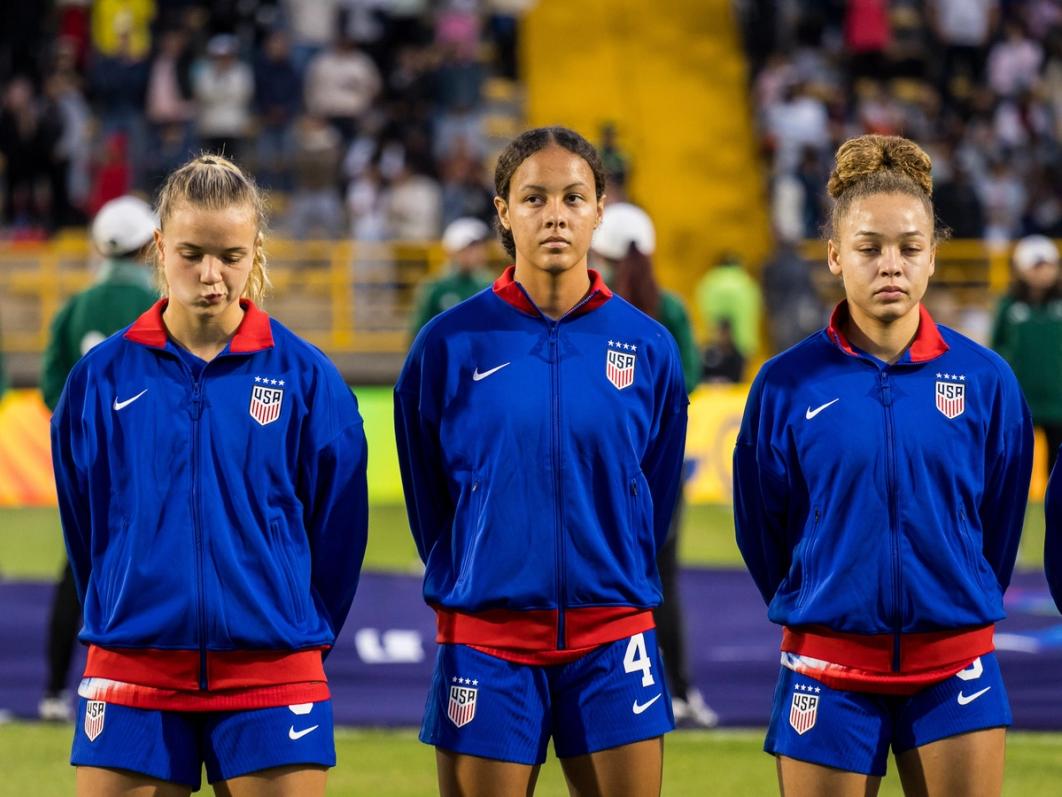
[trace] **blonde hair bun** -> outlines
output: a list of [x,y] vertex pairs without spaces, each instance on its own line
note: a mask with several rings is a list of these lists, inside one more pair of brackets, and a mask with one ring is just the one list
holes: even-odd
[[904,137],[869,134],[848,140],[841,145],[836,154],[836,164],[828,182],[827,190],[831,198],[837,200],[850,189],[868,178],[885,173],[908,179],[929,197],[932,193],[931,159],[928,154],[914,142]]

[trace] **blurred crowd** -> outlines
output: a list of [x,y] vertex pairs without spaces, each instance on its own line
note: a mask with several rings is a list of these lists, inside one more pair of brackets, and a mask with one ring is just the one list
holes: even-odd
[[86,223],[107,200],[133,191],[151,197],[167,172],[200,150],[221,151],[243,164],[282,199],[283,212],[275,215],[275,225],[291,237],[354,237],[361,240],[436,239],[455,217],[491,218],[493,194],[483,166],[491,144],[484,125],[484,88],[488,78],[516,79],[516,21],[528,0],[44,0],[32,3],[4,3],[0,13],[0,159],[3,188],[0,238],[45,238],[62,226]]
[[765,156],[770,166],[773,222],[782,239],[817,238],[824,219],[824,198],[831,154],[843,139],[864,133],[901,134],[916,139],[933,157],[936,213],[958,238],[982,238],[1001,248],[1023,235],[1062,236],[1062,4],[1059,0],[738,0],[751,64],[753,100]]

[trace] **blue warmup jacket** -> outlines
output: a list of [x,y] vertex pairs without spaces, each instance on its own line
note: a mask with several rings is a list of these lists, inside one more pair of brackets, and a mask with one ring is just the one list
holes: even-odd
[[521,652],[583,649],[652,628],[651,610],[662,598],[654,557],[665,539],[680,480],[688,404],[677,346],[664,327],[609,291],[595,271],[589,296],[557,322],[542,315],[514,278],[512,266],[493,286],[435,318],[416,337],[395,389],[395,425],[408,513],[419,553],[426,564],[424,598],[438,610],[439,641],[472,644],[518,659]]
[[1051,594],[1057,607],[1062,611],[1062,469],[1057,460],[1052,470],[1048,483],[1045,500],[1045,522],[1044,567]]
[[[840,303],[829,327],[765,363],[751,388],[734,455],[735,518],[738,546],[775,622],[788,627],[782,649],[856,667],[904,672],[973,658],[991,649],[991,624],[1004,617],[1002,596],[1011,578],[1023,521],[1031,472],[1032,434],[1029,412],[1012,371],[999,356],[948,328],[938,328],[923,307],[916,340],[895,364],[888,365],[850,346],[842,333],[848,305]],[[862,656],[872,647],[884,654]]]
[[162,325],[163,299],[127,328],[98,345],[73,368],[52,420],[52,448],[63,531],[85,619],[80,639],[91,645],[87,675],[177,689],[260,686],[295,681],[324,680],[320,651],[332,645],[353,601],[365,548],[367,527],[366,444],[356,400],[329,359],[247,301],[242,323],[228,346],[196,376]]

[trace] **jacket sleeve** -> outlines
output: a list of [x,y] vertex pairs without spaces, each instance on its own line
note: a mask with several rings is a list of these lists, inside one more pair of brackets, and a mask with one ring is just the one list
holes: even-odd
[[420,557],[425,563],[437,541],[450,533],[455,508],[449,490],[438,430],[438,411],[433,402],[442,390],[431,383],[431,375],[426,373],[424,349],[429,340],[423,331],[414,342],[395,387],[394,398],[394,422],[398,457],[409,524]]
[[91,518],[86,470],[80,464],[82,449],[87,443],[83,430],[82,409],[85,401],[83,391],[78,385],[64,393],[53,414],[50,427],[52,461],[64,541],[73,575],[79,602],[84,605],[85,595],[91,572]]
[[1048,482],[1045,500],[1045,522],[1044,565],[1047,581],[1056,606],[1062,612],[1062,467],[1057,458]]
[[669,334],[666,340],[669,351],[668,367],[662,385],[661,411],[656,433],[642,459],[641,468],[648,484],[653,504],[653,529],[657,551],[663,545],[668,536],[671,520],[682,485],[682,469],[684,457],[689,404],[676,342]]
[[996,574],[1001,590],[1005,590],[1009,584],[1014,566],[1023,525],[1031,477],[1033,448],[1033,432],[1030,413],[1016,379],[1010,369],[1001,363],[1002,379],[997,405],[987,434],[984,490],[979,510],[982,524],[984,556]]
[[787,572],[789,555],[785,542],[786,516],[788,501],[788,480],[785,461],[772,439],[769,418],[764,418],[765,366],[754,381],[748,397],[734,452],[733,467],[733,501],[737,544],[749,571],[765,601],[769,604]]
[[367,449],[362,422],[354,395],[336,373],[334,378],[341,384],[329,385],[331,406],[314,410],[327,417],[321,429],[333,429],[339,425],[339,430],[303,458],[302,490],[306,516],[306,525],[311,552],[311,585],[335,636],[339,633],[346,619],[358,585],[367,542],[368,512],[367,485]]

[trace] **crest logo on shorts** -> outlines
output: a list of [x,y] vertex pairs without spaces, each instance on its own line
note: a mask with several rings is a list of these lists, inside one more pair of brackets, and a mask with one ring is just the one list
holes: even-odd
[[637,346],[614,340],[609,340],[606,356],[606,376],[610,383],[619,390],[625,389],[633,384],[636,359]]
[[471,722],[474,718],[477,704],[478,680],[465,678],[454,677],[450,689],[447,713],[450,720],[459,728]]
[[102,731],[104,726],[105,710],[105,702],[92,700],[87,702],[84,723],[84,730],[86,735],[90,742],[94,741]]
[[[817,717],[817,713],[820,697],[816,694],[812,694],[802,691],[798,691],[793,694],[789,718],[790,725],[800,736],[814,727]],[[798,684],[796,689],[801,690],[805,689],[809,691],[817,688]]]
[[283,388],[284,380],[271,379],[257,376],[252,390],[249,413],[256,422],[263,426],[267,425],[277,420],[280,416],[283,400],[284,392]]
[[[949,419],[954,419],[963,413],[965,408],[965,375],[938,373],[935,385],[936,408]],[[950,381],[940,381],[942,379]]]

